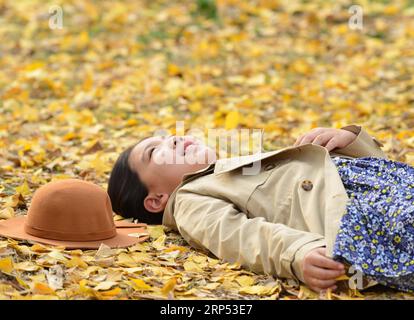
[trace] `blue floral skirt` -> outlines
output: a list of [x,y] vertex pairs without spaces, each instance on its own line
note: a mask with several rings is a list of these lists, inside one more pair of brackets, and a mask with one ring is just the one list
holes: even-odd
[[335,157],[332,159],[336,166],[350,200],[347,205],[347,210],[341,220],[340,228],[335,242],[333,255],[335,260],[346,262],[362,273],[366,277],[379,283],[399,290],[413,292],[414,288],[414,168],[405,163],[373,157],[350,159]]

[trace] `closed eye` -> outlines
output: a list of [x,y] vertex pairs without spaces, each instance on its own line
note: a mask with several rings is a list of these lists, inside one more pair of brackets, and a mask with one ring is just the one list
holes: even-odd
[[154,147],[150,149],[149,155],[149,159],[153,158],[152,157],[152,155],[155,149],[155,147]]

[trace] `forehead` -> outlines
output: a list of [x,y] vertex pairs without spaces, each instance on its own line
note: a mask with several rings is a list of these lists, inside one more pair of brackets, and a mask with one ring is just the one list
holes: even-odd
[[132,150],[130,155],[130,159],[131,163],[136,163],[137,160],[141,160],[143,153],[143,152],[146,148],[148,146],[157,141],[161,140],[161,138],[159,137],[148,137],[150,138],[145,138],[136,144]]
[[134,149],[139,150],[143,150],[149,145],[154,142],[161,140],[161,137],[160,137],[154,136],[156,137],[151,137],[145,138],[139,142],[138,142],[134,148]]

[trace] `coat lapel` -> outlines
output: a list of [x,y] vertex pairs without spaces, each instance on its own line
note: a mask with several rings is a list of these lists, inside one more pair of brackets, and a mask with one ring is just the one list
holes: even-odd
[[322,148],[327,151],[327,149],[320,146],[309,143],[300,146],[290,147],[285,148],[273,151],[238,157],[228,158],[218,160],[215,165],[214,174],[216,175],[224,173],[246,166],[251,165],[255,162],[264,160],[273,157],[276,162],[277,158],[290,152],[303,150],[301,149],[306,148]]

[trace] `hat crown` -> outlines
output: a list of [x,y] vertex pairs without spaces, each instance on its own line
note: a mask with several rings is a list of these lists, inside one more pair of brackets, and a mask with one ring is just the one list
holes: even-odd
[[47,183],[41,187],[34,193],[31,204],[28,211],[27,218],[24,228],[27,233],[35,236],[50,239],[65,241],[93,241],[107,239],[114,237],[117,233],[113,218],[113,213],[110,198],[106,191],[96,184],[82,180],[76,179],[66,179]]

